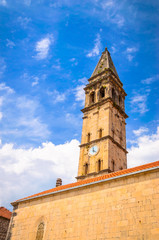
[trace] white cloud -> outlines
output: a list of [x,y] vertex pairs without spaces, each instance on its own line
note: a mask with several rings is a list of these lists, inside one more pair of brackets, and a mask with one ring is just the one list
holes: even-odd
[[5,0],[0,0],[0,5],[5,6],[7,5],[7,1]]
[[53,43],[54,39],[52,34],[50,34],[40,40],[36,43],[35,52],[36,50],[37,54],[35,57],[37,60],[41,60],[47,58],[49,53],[50,45]]
[[33,81],[34,80],[32,83],[32,85],[33,87],[39,84],[39,77],[35,77],[37,76],[33,77]]
[[8,39],[7,40],[6,46],[12,48],[15,46],[15,43],[12,41]]
[[0,97],[0,106],[2,106],[3,101],[3,97]]
[[133,133],[137,136],[139,136],[143,134],[144,133],[148,132],[148,128],[142,127],[138,128],[140,129],[134,130],[133,129]]
[[131,62],[135,56],[134,57],[135,53],[139,50],[138,49],[137,47],[127,47],[126,52],[127,58],[129,62]]
[[127,53],[133,53],[138,51],[138,48],[134,47],[128,47],[126,50]]
[[31,0],[24,0],[24,4],[28,6],[32,5],[31,4]]
[[[78,82],[80,82],[86,85],[87,83],[88,85],[88,81],[86,77],[84,77],[78,80]],[[83,91],[84,91],[84,90],[83,89]]]
[[95,41],[94,48],[85,56],[90,57],[98,56],[100,52],[101,46],[101,39],[100,34],[97,34]]
[[62,178],[64,184],[75,181],[75,176],[77,176],[78,161],[79,155],[79,141],[75,140],[58,145],[54,145],[52,142],[48,142],[42,143],[40,147],[26,149],[24,148],[16,148],[12,143],[1,145],[0,148],[0,174],[3,180],[0,186],[0,205],[9,204],[9,202],[13,201],[19,198],[24,197],[33,193],[39,192],[49,188],[55,187],[55,182],[58,177]]
[[78,64],[78,62],[76,58],[72,58],[71,57],[70,62],[72,62],[72,66],[77,66]]
[[113,0],[107,0],[109,1],[105,1],[101,2],[101,5],[104,10],[110,7],[114,7],[115,3]]
[[53,68],[56,70],[61,70],[61,66],[60,59],[58,59],[54,62],[56,63],[52,65],[52,69]]
[[147,100],[148,94],[144,94],[142,95],[138,93],[136,93],[131,99],[131,103],[130,101],[132,112],[137,112],[141,114],[143,114],[147,112],[148,111],[150,110],[147,107]]
[[31,20],[31,18],[25,17],[20,17],[22,16],[18,17],[17,21],[18,21],[23,28],[26,28],[28,24]]
[[5,92],[10,94],[15,92],[14,91],[12,88],[11,88],[5,85],[7,84],[3,83],[0,83],[0,91],[5,91]]
[[117,15],[114,15],[114,17],[112,17],[111,21],[116,24],[119,26],[117,27],[122,27],[123,26],[125,21],[124,17],[119,14],[115,14]]
[[35,99],[34,98],[32,99],[25,96],[17,96],[17,94],[16,93],[12,94],[13,92],[8,88],[3,86],[1,87],[0,85],[0,90],[1,88],[6,91],[1,93],[3,93],[3,95],[1,101],[3,103],[2,114],[3,112],[3,117],[1,121],[2,126],[0,130],[0,136],[9,138],[10,139],[17,139],[17,143],[19,141],[24,142],[24,137],[25,135],[25,140],[26,142],[29,138],[29,142],[33,141],[35,141],[33,142],[49,138],[50,132],[48,129],[47,122],[42,120],[40,110],[41,106],[39,102]]
[[85,92],[83,88],[86,86],[84,85],[80,85],[76,87],[75,90],[75,100],[77,101],[81,101],[82,103],[82,105],[84,105],[85,99]]
[[[38,113],[39,104],[36,100],[27,98],[26,96],[21,96],[17,98],[15,104],[15,108],[17,109],[18,113],[16,116],[16,122],[14,118],[14,121],[12,122],[16,125],[13,127],[16,127],[21,135],[25,135],[25,137],[36,138],[45,138],[50,135],[50,133],[47,127],[47,124],[42,121]],[[18,136],[18,131],[17,134]]]
[[147,78],[141,81],[143,84],[147,84],[147,85],[152,83],[158,80],[159,80],[159,74],[155,75],[149,78]]
[[52,98],[52,100],[54,104],[56,103],[65,101],[66,98],[66,94],[68,93],[64,92],[60,93],[59,91],[55,90],[51,92],[49,90],[48,95],[50,95]]
[[112,54],[116,53],[117,52],[117,48],[114,46],[112,46],[111,49]]
[[159,126],[156,133],[151,135],[145,135],[141,136],[136,139],[135,146],[131,146],[128,150],[128,168],[141,165],[151,162],[158,161],[159,159]]
[[0,58],[0,79],[2,77],[5,71],[6,67],[6,66],[5,62],[3,58]]
[[3,115],[2,111],[1,113],[0,111],[0,121],[2,119]]
[[135,57],[129,54],[127,56],[128,61],[131,62],[133,59]]

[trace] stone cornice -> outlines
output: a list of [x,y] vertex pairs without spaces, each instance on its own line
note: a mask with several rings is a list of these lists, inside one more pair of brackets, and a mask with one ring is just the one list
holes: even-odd
[[105,173],[109,173],[113,172],[109,169],[104,169],[98,172],[95,172],[89,173],[85,175],[77,176],[76,179],[84,179],[90,176],[97,176],[97,175],[107,172]]
[[113,105],[120,113],[125,119],[128,118],[128,115],[122,110],[120,106],[115,103],[114,102],[112,98],[111,97],[107,97],[109,98],[106,98],[93,104],[89,105],[89,106],[82,109],[80,110],[84,113],[87,112],[93,109],[102,105],[107,102],[109,102],[109,101],[113,103]]
[[88,80],[89,82],[98,77],[104,74],[105,72],[106,74],[109,70],[111,73],[111,75],[112,73],[114,77],[117,78],[117,79],[121,85],[122,87],[123,85],[123,84],[118,77],[114,74],[113,70],[110,69],[112,68],[108,68],[106,69],[92,77],[91,76]]
[[[103,82],[101,81],[106,80],[106,83],[113,81],[114,81],[114,83],[118,85],[119,89],[120,87],[124,93],[125,96],[127,96],[127,95],[123,88],[123,84],[121,85],[120,85],[114,76],[115,75],[111,76],[113,75],[109,72],[106,72],[108,73],[104,76],[101,77],[103,78],[97,79],[97,80],[90,83],[86,85],[87,86],[83,89],[85,90],[90,89],[88,88],[92,87],[98,83]],[[109,79],[110,76],[111,79]]]
[[122,144],[120,144],[116,141],[109,135],[108,135],[106,136],[105,136],[101,138],[93,140],[87,143],[80,144],[79,147],[89,146],[90,145],[104,140],[109,139],[121,149],[126,153],[128,153],[128,151],[124,148],[120,145]]

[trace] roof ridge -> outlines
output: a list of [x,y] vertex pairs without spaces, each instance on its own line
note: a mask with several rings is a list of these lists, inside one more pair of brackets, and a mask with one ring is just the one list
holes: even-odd
[[148,169],[150,168],[159,166],[159,161],[154,161],[156,162],[153,162],[138,166],[131,168],[125,169],[118,171],[110,173],[100,176],[83,180],[79,181],[80,182],[75,182],[64,185],[59,186],[51,189],[40,192],[36,194],[34,194],[30,196],[17,200],[14,202],[12,203],[15,203],[19,201],[26,200],[35,197],[44,195],[48,193],[58,192],[58,191],[67,189],[91,183],[100,181],[101,180],[108,179],[114,177],[121,176],[130,173],[137,172],[141,170]]

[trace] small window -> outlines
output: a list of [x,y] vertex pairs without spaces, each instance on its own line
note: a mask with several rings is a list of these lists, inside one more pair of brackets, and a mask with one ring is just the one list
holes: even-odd
[[119,96],[119,105],[121,105],[122,101],[122,99],[120,95]]
[[90,95],[90,104],[94,103],[95,101],[95,92],[92,92]]
[[36,240],[42,240],[43,239],[44,229],[44,223],[40,223],[38,227],[38,228],[36,236]]
[[88,163],[86,163],[85,166],[85,175],[89,174],[88,173]]
[[90,142],[90,133],[88,133],[87,138],[87,142]]
[[99,132],[99,138],[102,138],[102,129],[100,129]]
[[100,98],[104,98],[105,96],[105,88],[103,86],[100,90]]
[[115,102],[115,100],[116,96],[114,88],[112,88],[112,97]]
[[112,136],[114,139],[114,134],[115,130],[114,132],[114,127],[112,127]]
[[98,160],[97,164],[98,162],[98,172],[102,171],[101,170],[101,160]]
[[112,161],[112,170],[114,173],[115,169],[115,163],[113,159]]

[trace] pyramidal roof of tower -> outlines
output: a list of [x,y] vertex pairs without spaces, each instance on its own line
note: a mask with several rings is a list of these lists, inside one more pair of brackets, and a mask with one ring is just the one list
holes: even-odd
[[116,69],[114,65],[110,54],[107,48],[105,48],[105,50],[102,54],[98,62],[98,63],[95,68],[91,77],[93,77],[106,69],[111,69],[115,75],[119,78],[119,77],[117,73]]

